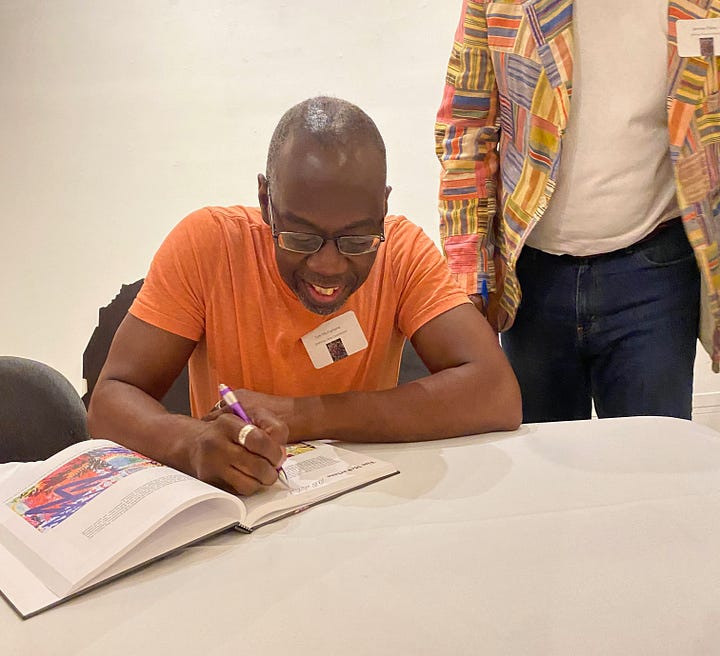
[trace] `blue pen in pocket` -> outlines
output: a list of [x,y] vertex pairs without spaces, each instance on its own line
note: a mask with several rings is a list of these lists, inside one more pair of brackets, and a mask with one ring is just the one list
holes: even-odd
[[485,305],[487,306],[489,298],[487,279],[483,279],[481,282],[481,287],[480,294],[482,298]]

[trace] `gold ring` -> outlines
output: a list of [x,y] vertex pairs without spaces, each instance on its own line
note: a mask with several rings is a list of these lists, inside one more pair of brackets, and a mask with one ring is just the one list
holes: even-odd
[[257,427],[251,423],[243,426],[238,433],[237,437],[237,441],[241,446],[245,446],[246,439],[249,433]]

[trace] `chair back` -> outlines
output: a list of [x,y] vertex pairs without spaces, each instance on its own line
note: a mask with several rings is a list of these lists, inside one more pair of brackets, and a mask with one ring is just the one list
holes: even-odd
[[72,384],[59,372],[50,366],[35,360],[12,356],[0,356],[0,462],[43,460],[69,445],[88,438],[85,406]]
[[[129,284],[122,284],[120,291],[110,303],[106,306],[99,308],[99,314],[98,323],[83,354],[83,373],[87,386],[87,391],[83,398],[86,408],[89,408],[90,400],[109,351],[114,335],[143,284],[145,279],[141,279]],[[164,397],[161,402],[168,411],[172,413],[190,415],[188,366],[186,365]]]
[[402,354],[400,367],[398,385],[429,375],[429,371],[415,350],[410,340],[406,340]]

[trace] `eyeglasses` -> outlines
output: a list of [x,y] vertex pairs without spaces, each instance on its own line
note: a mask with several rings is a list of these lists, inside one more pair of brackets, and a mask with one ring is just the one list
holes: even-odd
[[275,232],[274,211],[271,197],[268,192],[268,204],[270,216],[272,235],[278,246],[284,250],[308,255],[316,253],[322,248],[327,241],[334,241],[338,252],[347,256],[361,255],[375,252],[385,239],[384,234],[356,235],[346,235],[328,238],[316,234],[287,231]]

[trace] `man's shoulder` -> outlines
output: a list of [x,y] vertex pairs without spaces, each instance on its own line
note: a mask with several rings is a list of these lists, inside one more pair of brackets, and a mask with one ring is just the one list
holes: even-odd
[[419,245],[434,245],[431,239],[421,227],[403,215],[388,215],[385,220],[385,235],[388,246],[388,250],[398,254],[406,252],[416,253]]
[[419,235],[425,234],[421,227],[403,215],[387,215],[384,222],[386,239],[391,239],[401,241],[405,241]]
[[199,224],[211,222],[220,223],[226,222],[230,223],[247,224],[251,225],[254,224],[262,223],[262,216],[259,208],[239,205],[231,206],[206,206],[192,212],[186,219]]
[[402,288],[408,285],[414,286],[423,280],[423,274],[441,267],[446,267],[437,244],[431,239],[421,227],[402,215],[391,215],[385,218],[385,241],[381,266],[385,276],[389,275],[395,286]]
[[246,240],[250,233],[264,226],[261,213],[259,208],[236,205],[234,206],[207,206],[197,209],[186,216],[178,223],[173,231],[175,239],[189,240],[197,246],[204,244],[218,244],[224,241]]
[[247,207],[237,205],[228,207],[214,206],[207,206],[197,209],[186,216],[173,228],[164,241],[161,251],[188,254],[192,252],[203,258],[213,258],[224,249],[230,248],[234,251],[237,247],[250,248],[257,247],[256,243],[265,239],[264,233],[269,231],[263,222],[259,208]]

